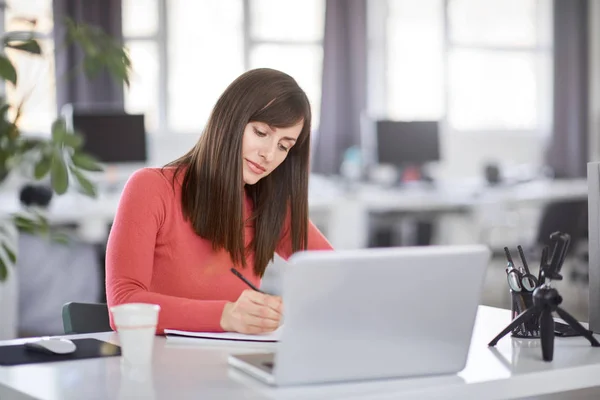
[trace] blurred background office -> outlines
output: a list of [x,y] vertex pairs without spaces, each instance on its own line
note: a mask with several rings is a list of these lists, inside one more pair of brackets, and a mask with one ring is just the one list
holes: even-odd
[[[60,306],[67,301],[104,301],[103,256],[107,237],[122,186],[133,171],[144,166],[160,166],[182,155],[196,143],[216,99],[231,81],[246,70],[259,67],[275,68],[291,74],[307,93],[313,108],[313,135],[310,215],[337,248],[384,247],[388,246],[487,243],[496,255],[488,270],[483,304],[510,308],[503,247],[508,246],[517,258],[516,245],[524,246],[531,268],[536,270],[541,248],[554,230],[571,233],[573,239],[561,291],[571,312],[581,320],[587,320],[587,160],[599,160],[600,62],[600,9],[597,2],[584,0],[7,0],[0,2],[0,31],[20,30],[25,22],[17,17],[34,18],[46,57],[39,59],[15,52],[6,53],[17,64],[23,85],[3,88],[6,97],[15,100],[28,97],[19,126],[31,135],[50,135],[50,123],[60,114],[86,138],[86,149],[103,163],[106,171],[91,176],[100,189],[97,200],[89,200],[73,192],[51,198],[47,215],[56,228],[68,228],[74,241],[63,247],[22,233],[18,261],[18,335],[61,333]],[[92,81],[75,74],[68,79],[56,78],[73,69],[78,59],[62,42],[64,17],[100,26],[127,46],[133,69],[129,88],[113,84],[105,74]],[[17,178],[0,190],[5,205],[18,198],[25,181]],[[276,291],[281,263],[277,258],[263,283]]]

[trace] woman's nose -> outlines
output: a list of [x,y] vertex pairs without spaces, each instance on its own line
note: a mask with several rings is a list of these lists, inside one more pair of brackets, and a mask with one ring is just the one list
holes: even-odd
[[265,161],[270,162],[274,159],[275,149],[276,145],[267,145],[260,149],[259,155],[265,160]]

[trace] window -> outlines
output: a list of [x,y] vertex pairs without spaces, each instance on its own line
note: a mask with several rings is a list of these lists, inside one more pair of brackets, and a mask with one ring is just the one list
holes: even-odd
[[551,61],[549,12],[552,2],[545,0],[497,0],[485,3],[477,0],[450,0],[447,11],[449,33],[448,64],[449,93],[448,114],[451,126],[458,130],[537,130],[542,126],[550,105],[550,69]]
[[[249,29],[250,33],[249,48],[249,68],[267,67],[278,69],[291,75],[306,92],[312,107],[313,115],[312,127],[317,128],[320,118],[321,81],[323,54],[324,14],[325,8],[323,0],[254,0],[249,2],[250,8]],[[281,16],[291,16],[286,18]]]
[[218,97],[230,82],[244,71],[243,9],[241,0],[198,1],[194,0],[176,0],[168,2],[168,30],[167,49],[169,56],[168,75],[166,76],[168,88],[167,101],[168,110],[167,117],[167,129],[182,132],[197,132],[201,129]]
[[381,13],[387,35],[380,35],[384,41],[384,84],[379,85],[385,89],[378,96],[384,99],[379,108],[387,117],[395,119],[445,119],[451,129],[459,131],[544,131],[549,126],[551,101],[551,0],[430,0],[417,2],[409,0],[390,0],[384,3],[385,11]]
[[[5,88],[6,97],[9,104],[16,107],[23,103],[22,115],[19,126],[22,131],[40,134],[49,134],[51,125],[56,116],[56,101],[54,61],[54,44],[52,39],[53,21],[51,0],[8,0],[3,10],[4,26],[4,31],[28,31],[33,30],[37,33],[42,52],[42,57],[28,54],[24,52],[7,49],[6,54],[15,66],[18,76],[17,86],[8,83]],[[33,19],[37,20],[36,26],[32,26],[26,19]]]
[[387,70],[386,76],[388,89],[386,97],[386,113],[390,118],[402,120],[407,119],[440,119],[443,114],[443,98],[441,89],[443,85],[443,22],[441,8],[443,2],[439,0],[431,0],[415,2],[414,0],[393,0],[388,3],[387,45],[386,58]]
[[202,129],[217,98],[234,79],[248,69],[267,67],[279,69],[293,76],[307,93],[313,108],[313,126],[318,123],[320,101],[324,0],[297,1],[291,0],[123,0],[123,31],[132,60],[133,74],[130,87],[126,92],[126,109],[131,112],[143,112],[147,115],[148,130],[156,132],[197,133]]

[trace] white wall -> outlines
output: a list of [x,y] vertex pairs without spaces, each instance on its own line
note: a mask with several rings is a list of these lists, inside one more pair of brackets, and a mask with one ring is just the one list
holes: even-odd
[[149,135],[149,163],[154,166],[163,165],[178,158],[188,152],[196,143],[200,135],[186,134],[166,134]]
[[547,139],[536,134],[519,132],[512,133],[502,132],[500,133],[449,132],[442,136],[442,155],[443,159],[438,172],[441,178],[452,178],[482,176],[485,163],[492,161],[502,164],[533,164],[538,167],[542,166]]

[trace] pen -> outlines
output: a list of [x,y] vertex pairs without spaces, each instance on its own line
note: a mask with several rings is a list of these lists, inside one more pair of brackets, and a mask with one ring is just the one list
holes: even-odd
[[233,267],[229,270],[235,275],[248,285],[250,288],[256,291],[261,293],[266,294],[255,286],[249,281],[238,271],[234,268]]

